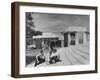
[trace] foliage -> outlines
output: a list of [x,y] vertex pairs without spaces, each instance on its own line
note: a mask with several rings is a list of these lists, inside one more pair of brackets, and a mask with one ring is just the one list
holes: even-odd
[[35,27],[34,22],[34,17],[33,19],[32,14],[33,14],[35,13],[27,12],[26,13],[26,45],[28,45],[32,44],[33,40],[32,36],[33,38],[33,36],[42,35],[42,32],[38,31],[35,31],[34,29]]

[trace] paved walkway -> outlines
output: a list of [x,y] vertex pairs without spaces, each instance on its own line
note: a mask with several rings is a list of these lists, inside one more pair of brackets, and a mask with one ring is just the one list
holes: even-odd
[[[73,65],[82,65],[89,64],[89,45],[87,44],[85,45],[80,45],[67,47],[61,48],[57,50],[60,55],[60,57],[62,61],[60,62],[55,63],[57,64],[50,64],[46,63],[46,62],[37,66],[37,67],[42,66],[56,66],[61,65],[59,66]],[[29,67],[34,67],[34,63],[32,61],[32,63],[27,66]]]

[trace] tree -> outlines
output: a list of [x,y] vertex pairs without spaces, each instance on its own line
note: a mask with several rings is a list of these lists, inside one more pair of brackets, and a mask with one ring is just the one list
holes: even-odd
[[38,31],[36,31],[34,30],[35,26],[33,21],[34,19],[32,16],[32,14],[35,14],[31,12],[26,12],[26,45],[28,45],[32,44],[33,40],[33,38],[31,37],[38,35],[42,35],[42,32]]

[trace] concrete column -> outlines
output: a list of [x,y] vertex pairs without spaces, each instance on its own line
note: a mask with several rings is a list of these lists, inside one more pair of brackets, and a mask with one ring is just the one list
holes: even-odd
[[64,47],[64,34],[61,34],[61,47]]
[[69,32],[68,34],[68,46],[70,46],[71,38],[71,36]]
[[86,44],[87,40],[86,39],[86,34],[87,33],[83,32],[83,44]]
[[64,47],[64,40],[61,40],[61,47]]
[[64,47],[64,35],[65,34],[61,33],[59,35],[59,40],[61,40],[61,47]]
[[77,31],[75,34],[75,45],[78,45],[79,43],[79,33]]

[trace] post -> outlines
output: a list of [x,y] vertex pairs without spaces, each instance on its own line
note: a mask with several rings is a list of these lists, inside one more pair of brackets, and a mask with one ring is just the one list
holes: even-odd
[[70,44],[71,38],[70,33],[68,33],[68,46],[70,46]]
[[65,34],[61,33],[61,47],[64,47],[64,35]]
[[79,33],[77,31],[75,34],[75,45],[78,45],[79,43]]
[[86,42],[86,34],[87,33],[83,32],[83,44],[86,44],[87,40]]

